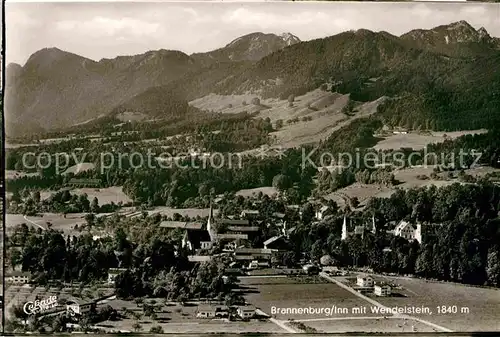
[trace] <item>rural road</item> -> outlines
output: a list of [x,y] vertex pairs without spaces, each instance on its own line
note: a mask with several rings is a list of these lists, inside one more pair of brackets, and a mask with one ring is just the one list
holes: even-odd
[[47,229],[37,223],[27,218],[25,214],[23,217],[26,221],[30,223],[36,227],[43,229],[41,230],[45,230]]
[[264,312],[260,309],[256,309],[256,313],[258,314],[256,315],[269,317],[269,320],[273,323],[277,325],[281,328],[285,330],[290,333],[298,333],[300,332],[291,327],[287,325],[285,321],[280,320],[273,318],[269,315]]
[[[320,276],[336,284],[340,287],[350,292],[356,296],[361,298],[370,303],[382,309],[387,310],[391,309],[376,301],[375,300],[363,295],[357,291],[352,288],[333,278],[322,272],[321,271]],[[453,332],[452,330],[425,320],[412,316],[397,313],[393,313],[393,317],[404,318],[414,320],[422,323],[444,332]]]

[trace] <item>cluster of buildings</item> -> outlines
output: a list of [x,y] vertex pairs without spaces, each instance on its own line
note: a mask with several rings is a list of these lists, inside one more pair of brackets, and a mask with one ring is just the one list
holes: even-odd
[[[409,241],[417,240],[422,245],[422,224],[418,223],[414,224],[404,220],[403,220],[396,224],[395,229],[386,231],[386,232],[395,236],[401,237]],[[347,221],[347,217],[344,217],[342,228],[341,240],[344,241],[350,236],[354,235],[358,235],[362,237],[368,232],[375,234],[377,233],[377,230],[374,217],[372,217],[372,223],[356,226],[354,226],[354,231],[348,231]]]
[[184,231],[181,246],[190,253],[189,259],[193,262],[202,262],[210,259],[210,251],[214,246],[222,247],[222,252],[232,256],[234,262],[249,268],[256,268],[270,265],[271,258],[274,252],[288,249],[287,235],[294,229],[288,229],[284,213],[273,213],[273,223],[280,228],[280,233],[262,242],[262,227],[267,226],[257,210],[243,210],[237,219],[233,217],[214,219],[212,207],[210,213],[206,223],[200,222],[162,221],[160,226],[164,228],[175,228]]
[[[201,318],[228,318],[230,315],[230,310],[228,306],[224,305],[203,304],[198,306],[197,310],[196,317]],[[236,311],[236,315],[240,318],[244,320],[254,318],[258,315],[255,307],[250,305],[243,305],[241,306],[237,306]]]
[[385,283],[376,283],[372,277],[368,275],[358,275],[356,279],[356,284],[355,289],[360,292],[365,293],[369,293],[373,292],[377,296],[383,296],[383,297],[391,295],[391,286]]

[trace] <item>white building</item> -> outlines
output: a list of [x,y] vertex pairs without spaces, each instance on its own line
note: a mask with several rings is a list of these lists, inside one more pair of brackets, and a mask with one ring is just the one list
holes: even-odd
[[374,288],[374,294],[378,296],[390,296],[391,294],[391,287],[388,285],[375,285]]
[[208,318],[223,317],[227,317],[228,315],[228,309],[226,306],[218,305],[200,305],[198,308],[197,312],[196,317],[201,318]]
[[239,306],[237,310],[238,315],[243,319],[250,319],[254,317],[256,313],[256,311],[255,307],[251,306]]
[[373,277],[360,275],[358,276],[357,277],[357,286],[362,287],[373,287],[374,283]]
[[408,222],[403,220],[403,221],[399,222],[394,231],[394,236],[399,236],[409,241],[417,240],[420,243],[422,243],[422,233],[421,224],[416,224],[415,226],[412,224]]
[[31,274],[28,272],[14,271],[6,275],[5,280],[6,283],[21,284],[27,284],[29,283],[31,278]]
[[90,311],[91,311],[93,307],[95,310],[96,304],[95,302],[79,303],[79,302],[75,300],[71,300],[66,303],[66,309],[67,313],[71,316],[80,315],[82,315]]

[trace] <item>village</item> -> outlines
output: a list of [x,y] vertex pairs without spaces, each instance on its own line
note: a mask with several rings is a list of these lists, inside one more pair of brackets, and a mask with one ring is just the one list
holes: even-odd
[[[91,312],[107,310],[123,317],[119,324],[108,317],[102,322],[86,327],[86,329],[105,331],[139,331],[143,329],[169,331],[195,332],[208,330],[219,331],[221,324],[230,331],[249,331],[266,326],[269,332],[284,331],[314,331],[297,325],[296,319],[278,319],[271,314],[270,303],[263,303],[260,299],[263,294],[259,287],[273,284],[300,285],[302,290],[318,284],[344,288],[348,291],[372,298],[404,297],[404,287],[388,277],[373,274],[371,270],[354,266],[338,266],[332,257],[325,255],[316,261],[304,253],[286,266],[278,256],[288,253],[292,247],[289,238],[296,229],[295,223],[289,220],[286,213],[273,212],[271,219],[261,216],[258,210],[250,209],[244,210],[238,215],[221,218],[214,216],[214,210],[210,206],[209,215],[206,221],[161,221],[159,227],[182,232],[181,248],[189,252],[188,259],[194,265],[207,262],[222,256],[230,259],[230,263],[224,272],[224,281],[236,281],[234,293],[240,295],[239,301],[208,300],[187,299],[185,303],[178,303],[159,298],[126,300],[117,298],[114,290],[116,277],[128,270],[124,268],[109,268],[106,281],[93,286],[99,291],[88,291],[86,298],[78,296],[72,285],[57,288],[47,286],[43,289],[32,284],[31,274],[23,271],[12,271],[6,275],[7,292],[6,307],[10,315],[14,306],[22,307],[26,318],[33,314],[39,319],[61,315],[71,318],[66,327],[73,329],[82,329],[79,318]],[[363,240],[366,234],[375,235],[381,231],[388,235],[398,236],[410,242],[415,241],[422,244],[422,224],[399,221],[393,229],[377,228],[375,217],[365,224],[355,224],[345,214],[339,239],[344,241],[354,237]],[[318,223],[332,217],[331,203],[319,204],[315,208],[313,223]],[[263,237],[262,229],[271,226],[278,228],[278,235]],[[419,324],[404,326],[409,331],[427,331]],[[46,298],[53,299],[50,307],[41,305]],[[302,217],[302,212],[297,207],[289,206]],[[213,254],[215,245],[222,249]],[[387,246],[383,251],[391,251]],[[123,323],[128,320],[130,324]]]

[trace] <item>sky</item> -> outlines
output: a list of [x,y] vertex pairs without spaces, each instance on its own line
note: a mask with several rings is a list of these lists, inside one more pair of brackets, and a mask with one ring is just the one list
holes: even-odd
[[102,58],[113,58],[119,55],[132,55],[160,49],[180,50],[188,54],[207,51],[223,47],[237,37],[253,32],[276,33],[290,32],[304,41],[334,35],[343,31],[362,28],[400,35],[412,29],[427,29],[457,21],[465,20],[478,30],[483,25],[492,36],[500,37],[500,4],[468,3],[398,3],[278,2],[186,2],[143,3],[131,2],[92,3],[6,3],[6,61],[24,64],[31,54],[43,48],[54,47],[98,61]]

